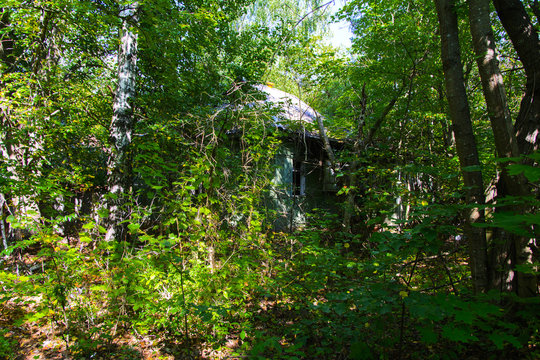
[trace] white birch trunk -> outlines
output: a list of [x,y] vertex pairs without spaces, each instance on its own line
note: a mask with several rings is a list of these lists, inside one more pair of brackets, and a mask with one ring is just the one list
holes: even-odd
[[105,239],[109,241],[114,239],[119,240],[124,240],[127,233],[124,225],[120,223],[127,219],[128,213],[125,208],[126,200],[126,194],[129,190],[129,182],[130,166],[128,156],[128,152],[132,139],[132,133],[134,125],[133,106],[133,101],[135,94],[136,68],[137,58],[137,35],[133,24],[137,22],[137,14],[138,2],[133,2],[122,9],[120,13],[122,20],[122,27],[120,35],[120,46],[118,56],[118,82],[113,107],[113,115],[110,127],[110,135],[109,139],[111,148],[108,160],[108,183],[109,197],[107,204],[109,215],[107,220],[108,226]]

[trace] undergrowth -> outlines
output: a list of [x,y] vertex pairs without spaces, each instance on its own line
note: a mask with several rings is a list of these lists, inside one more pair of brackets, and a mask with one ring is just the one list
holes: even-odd
[[151,354],[163,358],[229,357],[263,359],[410,359],[509,358],[532,359],[538,356],[538,298],[524,299],[495,292],[474,296],[468,291],[470,283],[465,246],[456,239],[460,227],[447,225],[453,212],[434,205],[429,209],[422,209],[412,221],[399,229],[374,230],[368,237],[340,232],[333,218],[321,217],[312,219],[310,227],[292,234],[265,232],[257,227],[238,236],[223,230],[209,243],[207,238],[192,236],[187,230],[159,235],[144,233],[136,226],[130,227],[137,240],[131,243],[100,242],[100,226],[89,221],[76,241],[68,241],[50,230],[42,230],[30,239],[9,248],[10,260],[4,262],[0,278],[2,293],[0,301],[5,309],[20,309],[10,314],[5,310],[0,327],[0,355],[8,359],[21,358],[25,348],[23,327],[47,329],[47,339],[57,339],[53,351],[65,353],[74,358],[85,359],[106,354],[111,358],[153,358]]

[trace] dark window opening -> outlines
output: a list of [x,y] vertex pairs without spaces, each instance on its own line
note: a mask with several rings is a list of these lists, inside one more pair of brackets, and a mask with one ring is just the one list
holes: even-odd
[[298,196],[305,196],[305,164],[301,161],[294,160],[293,165],[293,187],[292,191],[293,195]]

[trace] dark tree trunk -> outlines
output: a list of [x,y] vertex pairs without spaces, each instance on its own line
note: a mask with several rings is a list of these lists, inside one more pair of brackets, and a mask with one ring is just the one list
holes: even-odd
[[[491,122],[498,156],[502,158],[509,157],[518,157],[520,153],[511,123],[511,119],[501,74],[499,70],[494,38],[489,16],[489,0],[469,0],[470,21],[471,31],[488,112]],[[534,275],[515,271],[516,265],[525,264],[531,260],[532,254],[528,244],[528,238],[495,229],[490,259],[494,262],[490,266],[493,271],[491,278],[492,282],[491,287],[503,290],[513,290],[521,296],[533,296],[536,292],[536,279]],[[507,169],[508,163],[503,163],[500,175],[497,184],[497,196],[501,198],[508,196],[531,196],[524,176],[509,176]],[[531,139],[530,134],[521,138],[520,145],[522,151],[531,151],[537,147],[536,140],[531,143],[526,142]],[[498,211],[507,211],[519,214],[527,211],[521,205],[495,209]],[[518,135],[530,132],[534,134],[538,130],[533,130],[530,123],[518,131]],[[523,111],[523,102],[516,124],[523,121],[527,116]],[[530,66],[535,66],[533,60],[529,58]],[[527,93],[524,100],[529,101],[533,99],[526,100]]]
[[529,154],[538,149],[540,138],[540,41],[536,30],[522,2],[518,0],[493,0],[496,9],[502,24],[509,36],[522,63],[527,77],[525,93],[521,103],[519,112],[514,126],[514,130],[516,134],[518,145],[521,154]]
[[492,128],[494,135],[496,149],[499,157],[514,157],[519,156],[518,148],[513,135],[512,122],[508,106],[502,77],[498,63],[494,37],[490,21],[490,17],[489,0],[469,0],[469,20],[474,49],[481,79],[483,91]]
[[[9,33],[6,33],[0,41],[0,61],[2,61],[8,69],[13,65],[14,61],[13,53],[14,45],[14,41],[11,37]],[[10,8],[0,8],[0,30],[4,31],[4,29],[11,27],[10,16]]]
[[367,108],[367,95],[365,91],[365,83],[362,88],[362,92],[360,106],[360,114],[357,125],[357,136],[354,143],[355,159],[352,163],[351,166],[349,178],[349,193],[348,191],[344,212],[343,224],[345,232],[351,232],[351,220],[355,210],[355,199],[357,191],[355,188],[357,184],[356,174],[359,164],[359,160],[361,156],[361,152],[363,147],[363,130],[365,125],[365,121]]
[[[457,17],[455,12],[453,0],[435,0],[439,21],[441,40],[441,56],[445,78],[445,84],[449,106],[449,110],[455,136],[457,151],[466,189],[466,196],[469,203],[481,206],[484,202],[483,185],[479,159],[471,121],[470,112],[465,87],[458,34]],[[487,290],[489,281],[488,276],[487,247],[484,229],[471,226],[476,222],[482,222],[484,218],[484,211],[477,207],[468,213],[468,224],[465,231],[470,253],[470,263],[473,280],[473,284],[475,292],[482,292]]]

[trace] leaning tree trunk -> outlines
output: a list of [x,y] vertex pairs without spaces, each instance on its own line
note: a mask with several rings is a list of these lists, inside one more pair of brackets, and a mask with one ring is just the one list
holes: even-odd
[[469,20],[474,49],[481,79],[483,91],[492,128],[494,135],[496,149],[499,157],[514,157],[519,156],[518,148],[513,135],[512,123],[506,97],[502,76],[499,68],[494,37],[489,16],[490,12],[489,5],[489,0],[469,0]]
[[[472,38],[488,112],[494,136],[497,153],[500,158],[519,157],[519,151],[512,127],[512,123],[503,82],[498,63],[494,37],[490,21],[490,5],[489,0],[469,0],[469,19]],[[534,295],[536,284],[535,276],[514,271],[515,266],[525,263],[532,258],[531,250],[528,246],[529,239],[496,229],[496,236],[491,247],[490,266],[492,271],[490,288],[508,289],[510,284],[505,280],[512,279],[512,289],[522,296]],[[497,197],[530,195],[524,178],[519,176],[510,176],[507,170],[508,162],[502,164],[502,168],[497,185]],[[517,206],[501,209],[517,213],[523,213],[524,209]],[[508,266],[506,259],[512,259],[511,269],[504,269]]]
[[319,131],[320,138],[322,139],[324,147],[330,162],[332,170],[336,172],[336,165],[335,156],[328,137],[326,133],[326,130],[323,121],[322,117],[317,113],[316,114],[316,118]]
[[361,151],[363,147],[363,133],[367,109],[367,96],[365,90],[365,82],[362,88],[362,93],[360,101],[360,113],[357,125],[357,136],[354,143],[354,147],[355,157],[351,165],[349,179],[349,190],[347,194],[346,202],[344,210],[343,225],[345,232],[351,232],[351,219],[355,209],[355,199],[357,191],[355,188],[357,183],[356,174],[359,164],[359,160],[361,157]]
[[[472,127],[469,107],[465,88],[458,33],[457,16],[455,12],[454,0],[435,0],[438,15],[441,39],[441,57],[445,79],[445,84],[449,106],[449,110],[455,135],[456,147],[466,189],[466,198],[469,203],[481,206],[484,202],[484,198],[482,177],[477,149]],[[465,235],[469,244],[471,270],[475,292],[483,292],[487,290],[489,281],[488,276],[487,247],[484,229],[471,226],[475,223],[483,221],[484,211],[480,208],[476,208],[468,212],[468,223],[465,229]]]
[[526,84],[525,93],[521,103],[519,112],[514,126],[519,148],[521,154],[529,154],[538,149],[540,141],[540,42],[538,34],[522,2],[518,0],[493,0],[497,12],[503,26],[508,34],[519,57],[523,65],[526,76]]
[[119,241],[127,239],[127,228],[124,222],[130,216],[126,208],[130,182],[131,169],[129,159],[129,150],[132,138],[132,133],[134,125],[133,102],[135,91],[137,52],[137,35],[133,24],[137,19],[137,3],[135,2],[121,9],[120,16],[122,20],[122,27],[120,35],[120,46],[118,56],[118,82],[113,107],[113,115],[110,127],[110,135],[109,139],[111,148],[108,160],[108,197],[107,204],[108,212],[106,240],[110,241],[115,239]]

